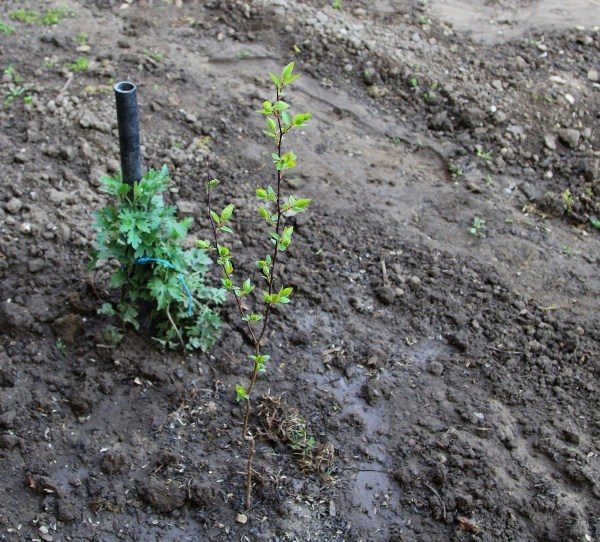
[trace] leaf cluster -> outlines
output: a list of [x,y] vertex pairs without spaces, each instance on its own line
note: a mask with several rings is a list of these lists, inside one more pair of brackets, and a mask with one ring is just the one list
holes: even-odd
[[99,261],[115,261],[117,265],[110,278],[110,287],[122,288],[122,300],[114,307],[105,303],[100,312],[109,316],[118,315],[123,322],[139,330],[142,306],[151,305],[150,314],[157,340],[168,347],[175,347],[180,334],[185,340],[186,349],[208,350],[218,337],[221,321],[212,308],[225,300],[225,290],[205,285],[205,276],[211,260],[202,248],[183,249],[182,244],[187,236],[192,218],[178,218],[176,206],[166,204],[162,194],[168,187],[170,179],[167,166],[159,170],[150,169],[138,183],[126,184],[120,176],[101,178],[102,190],[112,197],[113,202],[96,212],[96,248],[93,253],[90,268],[95,267]]

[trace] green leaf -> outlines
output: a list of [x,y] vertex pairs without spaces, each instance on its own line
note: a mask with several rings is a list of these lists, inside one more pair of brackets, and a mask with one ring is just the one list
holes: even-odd
[[110,303],[103,303],[100,309],[97,310],[97,314],[101,315],[112,316],[116,315],[116,312]]
[[210,210],[210,215],[213,221],[218,225],[220,225],[221,221],[221,220],[220,216],[215,212],[216,211]]
[[219,244],[217,244],[217,250],[220,257],[221,258],[226,258],[229,256],[230,252],[229,248],[226,247]]
[[277,87],[281,87],[282,83],[278,76],[272,73],[269,73],[269,76],[273,82]]
[[251,282],[250,277],[243,282],[242,286],[241,291],[240,290],[241,295],[246,295],[250,293],[254,290],[254,285],[251,284]]
[[294,152],[291,151],[284,154],[280,157],[275,153],[272,154],[273,160],[277,170],[281,171],[292,168],[296,166],[296,161],[297,157]]
[[297,127],[305,126],[310,119],[312,118],[312,114],[310,113],[298,113],[294,115],[292,120],[292,124]]
[[196,242],[195,243],[198,248],[204,250],[208,249],[211,247],[211,243],[209,241],[205,240],[196,240]]
[[232,290],[233,288],[233,283],[230,278],[224,277],[220,279],[222,280],[221,281],[223,286],[226,290]]
[[189,217],[179,221],[173,218],[169,218],[165,221],[165,225],[167,233],[167,235],[173,239],[182,239],[186,237],[188,229],[192,222],[192,219]]
[[242,318],[244,321],[251,322],[255,322],[259,321],[263,319],[263,316],[259,314],[255,313],[250,313],[252,314],[246,315]]
[[278,101],[274,104],[273,108],[275,112],[276,111],[280,112],[290,107],[286,102],[280,101]]
[[243,400],[248,400],[249,396],[246,390],[243,385],[237,384],[236,384],[235,388],[236,396],[236,400],[239,402]]
[[285,287],[280,290],[279,295],[289,297],[293,292],[293,288],[291,287]]
[[220,218],[223,222],[227,220],[231,217],[234,210],[234,204],[229,204],[222,210]]
[[285,66],[282,71],[282,75],[281,77],[283,81],[286,81],[292,74],[293,69],[295,64],[294,62],[291,62]]
[[298,212],[303,211],[308,207],[312,200],[310,199],[297,199],[293,207],[294,211]]
[[126,276],[123,270],[118,270],[112,274],[109,282],[109,286],[112,288],[118,288],[124,285],[126,281]]
[[278,127],[277,126],[276,121],[269,117],[266,119],[266,123],[268,127],[271,132],[276,132]]
[[258,209],[258,211],[262,218],[266,220],[269,224],[274,226],[274,224],[271,218],[271,217],[270,213],[263,207],[261,205]]

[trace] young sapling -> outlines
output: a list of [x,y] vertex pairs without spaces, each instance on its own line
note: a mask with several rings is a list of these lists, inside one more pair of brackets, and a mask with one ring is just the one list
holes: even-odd
[[257,188],[255,194],[258,200],[257,213],[267,223],[272,250],[256,262],[262,280],[265,285],[262,291],[262,309],[254,311],[246,310],[245,300],[256,288],[250,277],[240,282],[235,272],[231,248],[221,241],[221,235],[233,233],[229,225],[234,211],[234,205],[230,203],[219,212],[212,208],[211,191],[220,183],[216,178],[207,182],[206,189],[209,218],[213,235],[211,240],[198,241],[198,248],[215,250],[218,258],[217,262],[222,268],[222,283],[224,288],[233,295],[242,321],[252,342],[253,350],[249,357],[251,364],[249,379],[247,385],[237,384],[235,390],[237,401],[244,404],[242,436],[249,446],[246,470],[245,506],[248,510],[251,505],[252,479],[252,466],[255,444],[253,432],[249,429],[249,422],[252,411],[252,395],[259,374],[267,371],[270,355],[263,351],[262,344],[274,308],[290,303],[293,288],[284,284],[278,274],[277,265],[282,255],[291,244],[294,230],[285,220],[290,216],[305,211],[312,200],[284,194],[283,182],[287,171],[297,165],[297,155],[291,151],[284,152],[283,146],[284,136],[295,130],[306,126],[311,117],[311,113],[290,113],[289,104],[282,100],[283,94],[300,75],[293,73],[294,66],[293,62],[284,67],[280,75],[269,74],[274,85],[275,95],[273,101],[264,101],[259,114],[264,116],[266,127],[263,131],[264,135],[271,140],[274,146],[272,157],[275,175],[275,184]]

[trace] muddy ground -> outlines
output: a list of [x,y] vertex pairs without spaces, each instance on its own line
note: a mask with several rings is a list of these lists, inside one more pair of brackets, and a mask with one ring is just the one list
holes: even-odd
[[[4,100],[20,86],[26,90],[0,111],[0,281],[0,541],[95,541],[592,541],[600,539],[599,232],[599,120],[600,12],[597,1],[576,1],[566,16],[553,2],[343,1],[339,10],[324,0],[300,2],[290,0],[149,2],[108,0],[54,3],[10,0],[0,3],[0,19],[15,31],[0,35],[1,66],[13,65],[22,82],[5,72],[2,84]],[[315,201],[312,211],[295,219],[297,237],[284,266],[298,292],[292,305],[278,313],[267,344],[274,361],[258,392],[276,397],[285,412],[295,409],[319,443],[335,447],[334,465],[327,473],[304,472],[296,454],[272,432],[257,447],[255,502],[245,525],[235,521],[242,508],[244,449],[239,447],[240,413],[232,388],[248,374],[239,352],[247,347],[232,304],[225,307],[222,341],[209,355],[165,352],[131,331],[117,348],[107,347],[101,333],[107,321],[95,310],[115,293],[107,290],[108,269],[85,271],[93,239],[92,214],[104,201],[97,178],[119,168],[112,83],[128,77],[138,83],[145,160],[148,165],[170,164],[175,177],[170,199],[195,220],[194,237],[207,235],[202,182],[212,175],[222,179],[216,203],[236,202],[241,264],[249,268],[266,245],[253,236],[252,191],[270,175],[269,154],[255,110],[271,93],[264,74],[294,59],[303,74],[289,100],[299,109],[316,113],[311,127],[288,143],[300,156],[298,172],[288,180],[294,191]],[[60,5],[73,9],[72,15],[51,26],[10,21],[11,11]],[[475,216],[486,221],[479,237],[469,233]],[[85,70],[72,70],[79,57],[90,60]]]

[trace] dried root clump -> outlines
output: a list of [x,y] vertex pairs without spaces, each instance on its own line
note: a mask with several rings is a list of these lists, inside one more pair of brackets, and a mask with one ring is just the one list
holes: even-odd
[[296,409],[285,404],[281,397],[265,395],[261,399],[258,408],[258,414],[265,432],[268,438],[282,442],[290,447],[297,459],[301,469],[306,472],[317,472],[324,473],[331,467],[334,457],[334,447],[330,442],[320,443],[312,436],[308,434],[305,421]]

